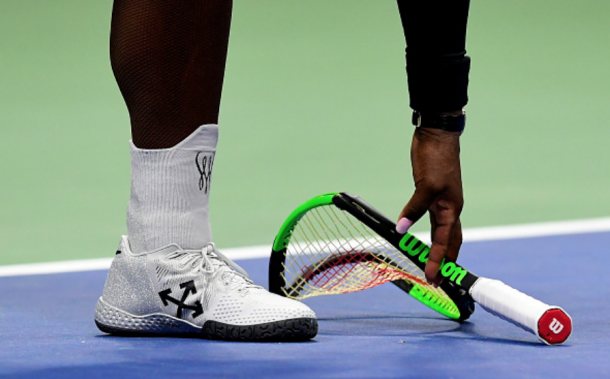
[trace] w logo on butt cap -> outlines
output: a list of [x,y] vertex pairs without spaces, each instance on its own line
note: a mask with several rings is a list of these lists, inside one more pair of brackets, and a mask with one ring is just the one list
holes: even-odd
[[538,321],[538,335],[546,344],[553,345],[560,344],[566,341],[572,332],[572,320],[561,308],[551,308],[542,315]]
[[564,326],[564,325],[559,322],[556,318],[553,318],[553,319],[550,325],[549,324],[549,328],[554,334],[558,334],[563,330]]

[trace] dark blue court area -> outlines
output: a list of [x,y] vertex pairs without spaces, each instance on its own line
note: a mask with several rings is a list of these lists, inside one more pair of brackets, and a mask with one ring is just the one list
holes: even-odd
[[[460,324],[446,319],[410,298],[391,284],[354,294],[313,298],[306,301],[316,312],[320,320],[319,334],[315,340],[307,343],[232,343],[180,338],[143,338],[109,337],[98,331],[93,322],[93,310],[104,283],[106,271],[0,278],[0,378],[154,378],[158,377],[199,378],[371,378],[610,378],[610,303],[610,285],[608,257],[610,233],[589,234],[473,243],[464,244],[460,263],[477,274],[499,279],[545,302],[562,306],[573,317],[574,331],[566,345],[551,347],[540,344],[534,336],[479,309],[467,322]],[[257,283],[266,283],[267,259],[238,261]]]

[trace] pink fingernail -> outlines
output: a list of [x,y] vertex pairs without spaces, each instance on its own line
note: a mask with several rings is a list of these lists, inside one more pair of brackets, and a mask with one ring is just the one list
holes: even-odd
[[403,234],[407,233],[409,229],[414,223],[414,222],[408,219],[403,217],[404,218],[401,218],[396,226],[396,231],[401,234]]

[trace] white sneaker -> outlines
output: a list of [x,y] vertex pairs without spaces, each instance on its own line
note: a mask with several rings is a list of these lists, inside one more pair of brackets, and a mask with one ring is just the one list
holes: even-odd
[[240,267],[217,251],[212,242],[199,251],[185,250],[176,245],[170,245],[151,253],[134,254],[130,251],[127,237],[123,236],[116,256],[109,271],[104,291],[97,304],[95,312],[95,322],[100,330],[107,333],[125,335],[182,335],[196,334],[203,338],[229,340],[258,341],[291,341],[312,339],[317,333],[318,325],[314,312],[303,303],[273,294],[254,284]]

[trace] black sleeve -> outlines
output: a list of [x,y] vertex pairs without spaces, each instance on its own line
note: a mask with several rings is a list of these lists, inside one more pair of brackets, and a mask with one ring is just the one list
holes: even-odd
[[422,113],[452,111],[459,110],[465,106],[468,100],[467,90],[470,65],[470,59],[466,54],[465,46],[466,40],[466,31],[469,7],[469,0],[397,0],[399,11],[407,46],[406,50],[407,72],[411,108]]

